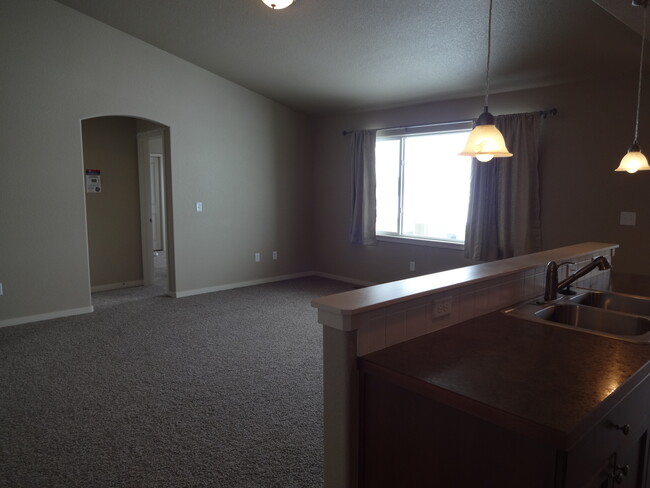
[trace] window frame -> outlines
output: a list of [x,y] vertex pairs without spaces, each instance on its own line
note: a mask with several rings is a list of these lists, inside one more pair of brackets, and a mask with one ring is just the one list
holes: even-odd
[[415,126],[390,129],[378,130],[376,135],[377,141],[384,140],[400,140],[398,199],[397,226],[398,232],[378,231],[375,224],[376,239],[380,241],[459,250],[464,250],[466,241],[448,240],[437,238],[430,238],[418,236],[403,235],[404,179],[404,139],[409,137],[443,133],[465,132],[469,135],[473,127],[473,120],[468,120],[420,126]]

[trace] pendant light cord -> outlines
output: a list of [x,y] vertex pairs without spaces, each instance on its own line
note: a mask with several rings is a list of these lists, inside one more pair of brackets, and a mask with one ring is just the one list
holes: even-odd
[[639,81],[637,97],[636,121],[635,126],[635,130],[634,143],[638,145],[638,138],[639,120],[641,97],[642,82],[643,68],[644,48],[645,46],[647,7],[644,5],[642,41],[641,50],[640,64],[639,71]]
[[488,104],[489,90],[489,72],[490,66],[491,44],[491,34],[492,12],[492,0],[490,0],[489,3],[488,29],[487,55],[486,76],[486,84],[485,101],[484,105],[487,111]]

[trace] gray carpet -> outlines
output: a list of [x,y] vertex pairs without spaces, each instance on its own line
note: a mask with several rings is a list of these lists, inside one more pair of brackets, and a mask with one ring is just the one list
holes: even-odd
[[311,298],[352,289],[350,285],[314,277],[177,299],[162,296],[162,288],[153,286],[94,294],[95,313],[0,329],[0,487],[319,487],[323,485],[322,438],[322,332],[310,303]]

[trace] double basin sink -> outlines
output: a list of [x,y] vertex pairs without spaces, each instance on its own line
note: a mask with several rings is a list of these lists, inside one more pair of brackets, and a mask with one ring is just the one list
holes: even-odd
[[650,343],[650,298],[606,291],[588,290],[577,290],[577,294],[560,298],[551,302],[543,303],[536,301],[529,302],[504,310],[505,314],[535,322],[573,329],[594,334],[607,336],[634,342]]

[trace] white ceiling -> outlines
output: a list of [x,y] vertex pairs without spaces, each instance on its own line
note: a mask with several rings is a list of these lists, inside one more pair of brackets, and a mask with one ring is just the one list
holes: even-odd
[[[56,0],[62,3],[245,87],[301,111],[312,113],[329,113],[344,110],[374,108],[477,95],[484,93],[487,31],[488,0],[299,0],[287,9],[274,11],[262,4],[261,0]],[[490,85],[493,92],[540,86],[592,76],[636,72],[639,58],[642,9],[631,5],[631,0],[494,0],[492,55]]]

